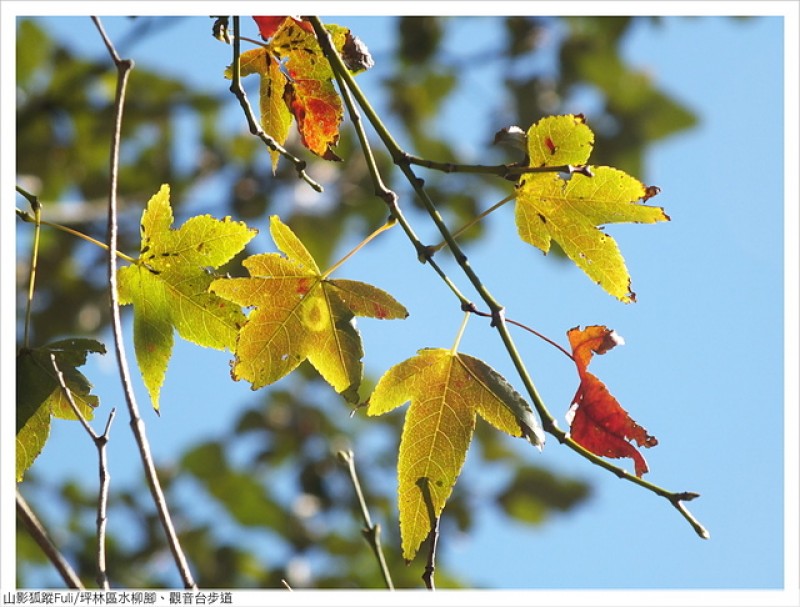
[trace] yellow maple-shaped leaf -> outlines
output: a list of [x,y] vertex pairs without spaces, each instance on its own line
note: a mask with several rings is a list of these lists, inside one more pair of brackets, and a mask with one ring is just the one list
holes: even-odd
[[240,308],[208,292],[208,287],[214,277],[208,268],[218,268],[240,252],[257,232],[242,223],[227,218],[219,220],[207,215],[191,217],[178,229],[172,229],[173,216],[169,198],[169,186],[164,185],[150,200],[142,216],[140,256],[136,264],[121,268],[118,275],[120,303],[134,305],[134,346],[138,365],[155,409],[159,410],[159,396],[173,348],[173,334],[176,329],[181,337],[198,345],[219,349],[233,349],[238,329],[245,320]]
[[527,403],[501,376],[484,362],[471,356],[444,349],[422,349],[416,355],[389,369],[379,381],[369,401],[367,412],[370,416],[386,413],[410,400],[411,405],[406,415],[398,456],[398,500],[403,557],[409,562],[416,554],[420,545],[427,537],[435,520],[441,513],[462,468],[475,426],[476,413],[500,430],[517,437],[524,436],[535,445],[542,446],[544,436]]
[[[616,242],[598,227],[606,224],[626,222],[653,223],[670,220],[663,209],[641,204],[658,192],[620,170],[603,166],[590,168],[591,176],[576,172],[567,179],[556,173],[528,173],[521,179],[517,189],[516,222],[520,238],[545,252],[549,252],[551,240],[556,240],[567,256],[606,291],[626,303],[636,299],[630,287],[630,276]],[[530,128],[527,134],[527,141],[530,165],[535,167],[546,166],[581,165],[588,161],[595,137],[581,116],[567,115],[544,118]]]
[[[280,145],[284,145],[287,139],[292,120],[291,114],[284,100],[284,96],[287,80],[281,69],[279,60],[272,56],[267,48],[255,48],[242,53],[240,57],[240,72],[242,77],[252,74],[260,75],[259,105],[262,128]],[[270,150],[273,173],[275,173],[280,155],[278,151]],[[225,75],[231,77],[230,67]]]
[[235,380],[246,379],[256,390],[285,376],[307,359],[330,385],[349,400],[357,400],[357,389],[361,380],[363,351],[359,334],[355,326],[355,315],[387,320],[407,317],[407,310],[387,293],[373,286],[355,281],[329,279],[321,273],[313,258],[299,239],[276,215],[270,219],[271,236],[282,253],[268,253],[250,256],[243,263],[251,277],[218,279],[209,286],[212,292],[239,305],[254,307],[238,335],[232,374]]

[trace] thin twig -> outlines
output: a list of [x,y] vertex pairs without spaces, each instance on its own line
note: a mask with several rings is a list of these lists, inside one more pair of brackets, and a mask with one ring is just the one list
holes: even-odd
[[[107,251],[109,250],[108,245],[93,238],[79,231],[60,224],[39,219],[16,207],[16,214],[24,222],[34,223],[49,226],[82,239],[95,245]],[[131,263],[136,263],[135,259],[117,250],[115,254],[119,257]]]
[[354,455],[352,451],[338,451],[338,457],[347,467],[351,481],[356,493],[365,527],[362,529],[362,533],[376,556],[385,584],[389,590],[394,590],[394,586],[382,549],[380,537],[380,525],[372,523],[370,515],[355,468]]
[[427,562],[422,578],[428,590],[435,591],[435,560],[438,547],[438,543],[440,535],[439,528],[441,517],[434,518],[429,536],[430,540]]
[[97,580],[99,587],[105,590],[110,589],[106,567],[106,557],[105,542],[107,523],[107,509],[110,479],[110,475],[108,467],[106,447],[109,439],[110,428],[116,413],[116,409],[112,409],[102,435],[98,435],[91,426],[75,402],[72,394],[67,386],[63,375],[57,363],[55,353],[50,353],[51,362],[61,388],[70,406],[92,440],[98,452],[99,482],[97,517],[96,521],[97,525]]
[[505,179],[510,179],[514,180],[524,174],[537,173],[566,173],[571,175],[575,173],[592,176],[591,168],[586,165],[568,165],[534,167],[516,163],[496,165],[473,165],[434,161],[418,157],[407,153],[403,153],[403,162],[442,172],[449,173],[459,172],[464,173],[496,175]]
[[[356,100],[389,152],[394,162],[406,177],[448,246],[462,270],[490,310],[491,325],[496,329],[515,368],[541,419],[544,430],[591,462],[610,471],[619,477],[637,484],[667,499],[686,519],[701,538],[709,538],[708,533],[691,515],[682,502],[687,501],[685,496],[698,494],[683,492],[669,492],[637,477],[595,455],[574,441],[560,428],[539,394],[508,329],[504,307],[495,299],[469,264],[468,259],[454,238],[424,187],[424,181],[415,175],[411,164],[421,164],[416,158],[406,153],[395,140],[373,108],[333,47],[318,17],[308,17],[314,27],[323,50],[336,75]],[[579,172],[591,176],[589,167],[565,167],[568,172]],[[462,309],[467,310],[475,306],[460,296]],[[426,161],[427,167],[442,169],[435,163]],[[446,283],[450,285],[451,281],[447,278]]]
[[41,226],[41,204],[36,196],[17,186],[17,192],[27,199],[34,213],[33,221],[35,225],[29,284],[28,296],[26,304],[25,322],[24,331],[23,344],[25,348],[29,348],[29,337],[31,321],[33,298],[35,290],[36,272],[37,267]]
[[240,55],[240,45],[241,39],[239,29],[239,16],[233,16],[233,49],[232,80],[230,90],[238,100],[247,120],[250,132],[259,138],[271,150],[279,153],[293,164],[299,177],[305,181],[317,192],[323,192],[323,187],[309,176],[306,172],[307,163],[292,154],[263,130],[260,122],[256,117],[250,105],[244,89],[241,84]]
[[100,21],[96,16],[92,18],[118,70],[118,74],[114,106],[114,125],[111,144],[110,162],[108,232],[109,250],[109,278],[111,321],[114,337],[115,349],[120,377],[131,420],[131,428],[135,438],[153,499],[172,554],[185,587],[192,589],[197,588],[175,531],[167,505],[156,472],[149,444],[132,387],[129,369],[124,349],[117,286],[117,275],[116,258],[113,252],[117,247],[117,189],[119,169],[119,156],[124,100],[127,81],[134,64],[130,59],[122,60],[107,36]]
[[27,529],[31,536],[60,574],[68,588],[85,591],[85,587],[75,572],[49,537],[43,526],[17,488],[16,495],[16,506],[17,516]]

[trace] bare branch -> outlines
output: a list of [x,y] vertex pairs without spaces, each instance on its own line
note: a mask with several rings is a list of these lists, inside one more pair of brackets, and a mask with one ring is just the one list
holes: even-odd
[[100,587],[105,590],[110,589],[106,567],[106,559],[105,542],[107,523],[107,509],[110,475],[108,468],[106,446],[109,439],[110,428],[117,410],[112,409],[102,435],[98,435],[89,424],[85,417],[75,402],[72,394],[67,386],[63,375],[56,361],[55,354],[51,353],[50,358],[61,388],[70,406],[92,440],[98,452],[99,480],[99,489],[97,519],[97,580]]
[[389,590],[394,590],[394,586],[382,549],[380,537],[380,525],[372,523],[370,515],[363,493],[355,468],[354,459],[354,455],[352,451],[339,451],[338,456],[348,469],[349,475],[357,496],[365,526],[362,530],[362,533],[372,549],[376,557],[386,585]]
[[86,589],[75,572],[49,537],[46,531],[17,488],[16,497],[16,503],[17,517],[23,524],[50,561],[54,565],[69,588],[80,590]]
[[110,161],[108,234],[109,246],[109,279],[111,318],[119,373],[131,420],[130,424],[138,447],[150,490],[172,553],[185,587],[193,589],[197,588],[175,531],[157,474],[146,435],[144,423],[140,416],[139,410],[132,387],[129,369],[124,349],[119,307],[119,298],[117,288],[117,270],[115,252],[117,247],[117,189],[119,169],[119,153],[125,92],[129,75],[134,66],[134,61],[120,59],[113,45],[107,36],[98,17],[92,18],[118,70],[118,74],[114,106],[114,125],[111,144]]

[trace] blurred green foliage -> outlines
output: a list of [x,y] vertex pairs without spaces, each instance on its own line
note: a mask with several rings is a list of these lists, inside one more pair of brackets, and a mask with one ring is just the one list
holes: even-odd
[[[223,588],[280,588],[282,579],[308,587],[383,588],[376,562],[361,534],[362,526],[353,488],[335,452],[369,440],[369,450],[356,451],[356,463],[373,520],[382,522],[384,549],[396,586],[421,588],[422,563],[405,566],[400,557],[393,478],[401,416],[365,420],[358,415],[343,428],[340,401],[303,367],[276,387],[255,393],[248,408],[214,439],[192,445],[175,468],[162,467],[159,472],[196,579],[201,586]],[[495,18],[505,35],[491,51],[474,58],[451,51],[444,43],[457,18],[417,17],[392,18],[397,38],[392,56],[382,57],[366,76],[382,83],[388,103],[376,109],[410,144],[409,152],[438,161],[458,160],[459,143],[442,136],[436,125],[446,118],[447,105],[468,70],[489,64],[502,78],[491,99],[475,101],[495,105],[498,124],[472,125],[488,143],[497,129],[514,123],[525,128],[543,116],[565,111],[576,94],[590,89],[598,101],[588,114],[597,137],[594,160],[642,176],[642,153],[655,141],[694,124],[695,116],[620,57],[620,47],[635,18],[516,18]],[[345,128],[337,152],[346,162],[330,166],[308,157],[310,175],[323,176],[327,199],[343,202],[310,208],[285,203],[303,185],[285,160],[273,178],[263,146],[252,137],[223,129],[221,115],[236,99],[199,92],[178,77],[138,68],[132,73],[124,116],[124,151],[121,168],[120,250],[138,250],[140,208],[161,183],[170,183],[176,205],[208,182],[222,183],[228,195],[212,213],[246,221],[279,212],[324,268],[342,238],[367,233],[385,221],[386,209],[377,198],[350,128]],[[106,232],[105,202],[114,72],[104,54],[95,59],[72,52],[32,18],[17,23],[17,172],[19,185],[41,197],[45,216],[104,241]],[[63,336],[97,336],[108,326],[105,252],[73,237],[45,228],[40,251],[37,290],[31,328],[32,346]],[[473,460],[506,467],[510,481],[488,501],[467,475],[458,483],[442,519],[442,535],[472,530],[477,510],[494,507],[519,524],[542,525],[552,513],[569,511],[590,496],[588,485],[522,462],[501,436],[478,425]],[[111,488],[109,519],[125,522],[125,533],[111,531],[108,543],[108,570],[114,587],[174,586],[177,582],[144,481],[137,490]],[[94,471],[89,479],[63,479],[57,486],[42,481],[34,466],[20,488],[34,507],[59,508],[69,525],[58,534],[59,545],[89,587],[95,578]],[[426,186],[445,217],[457,224],[471,219],[490,200],[497,200],[510,191],[511,183],[498,185],[483,176],[426,174]],[[47,564],[21,527],[17,535],[18,583],[23,588]],[[200,128],[188,159],[179,157],[180,119],[189,116]],[[173,22],[162,18],[130,19],[131,36],[146,44],[148,33]],[[438,587],[470,586],[447,562],[439,561],[436,581]],[[376,145],[377,161],[391,187],[405,187],[386,154]],[[18,261],[18,293],[26,293],[28,253],[22,248]],[[527,69],[555,48],[556,64],[551,72]],[[195,502],[200,498],[210,504],[215,516],[198,515]],[[297,573],[297,565],[305,561],[317,564],[307,578]],[[18,343],[24,322],[24,298],[19,297]],[[222,78],[221,66],[203,66],[211,78]],[[25,243],[32,226],[19,222],[18,234]],[[195,44],[221,44],[210,36],[198,36]],[[198,19],[198,32],[210,34],[211,24]],[[235,537],[259,538],[260,549]],[[480,228],[468,234],[479,239]]]

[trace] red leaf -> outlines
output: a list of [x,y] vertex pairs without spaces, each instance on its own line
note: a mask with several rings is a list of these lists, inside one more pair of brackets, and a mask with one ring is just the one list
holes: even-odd
[[303,21],[298,17],[282,16],[252,16],[257,25],[261,36],[265,41],[273,36],[283,22],[287,19],[292,19],[301,27],[310,33],[313,33],[313,27],[310,23]]
[[598,378],[586,370],[593,354],[603,354],[617,345],[624,342],[612,331],[603,326],[591,326],[582,331],[578,327],[568,330],[568,337],[581,381],[567,416],[570,426],[570,436],[578,443],[596,455],[614,458],[628,457],[634,460],[636,475],[640,477],[648,471],[646,460],[629,441],[634,440],[638,446],[647,448],[657,445],[658,441],[632,419]]
[[287,105],[296,119],[302,142],[308,149],[327,160],[341,160],[332,150],[339,138],[339,125],[343,116],[342,103],[330,80],[297,79],[292,83],[287,84],[284,95]]

